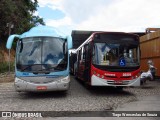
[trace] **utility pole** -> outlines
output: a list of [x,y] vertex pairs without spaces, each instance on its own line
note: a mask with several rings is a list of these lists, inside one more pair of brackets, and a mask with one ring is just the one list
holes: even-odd
[[[9,30],[8,33],[9,37],[11,33],[11,29],[15,26],[11,23],[7,23],[7,26]],[[11,70],[10,64],[11,60],[10,59],[11,53],[10,52],[10,48],[9,51],[9,57],[8,61],[9,67],[9,75]]]

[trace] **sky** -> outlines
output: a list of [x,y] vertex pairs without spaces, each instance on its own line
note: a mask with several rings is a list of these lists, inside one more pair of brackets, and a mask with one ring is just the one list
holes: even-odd
[[102,31],[106,31],[127,32],[145,32],[145,29],[149,27],[159,27],[160,29],[160,14],[159,12],[160,0],[38,0],[39,4],[38,11],[34,14],[38,15],[43,18],[47,26],[51,26],[55,27],[68,34],[70,34],[72,30],[83,30]]

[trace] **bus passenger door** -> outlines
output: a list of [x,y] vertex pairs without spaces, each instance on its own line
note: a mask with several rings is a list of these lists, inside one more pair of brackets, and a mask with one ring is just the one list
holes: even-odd
[[76,78],[78,78],[79,74],[80,67],[80,63],[81,57],[80,50],[78,50],[77,55],[77,67],[75,75]]
[[91,55],[90,42],[88,45],[87,43],[84,47],[84,52],[85,50],[84,55],[84,62],[85,60],[84,65],[84,74],[83,74],[85,82],[88,83],[90,82],[90,78],[91,64]]
[[77,77],[82,80],[84,80],[83,76],[84,68],[84,54],[83,50],[84,52],[83,46],[79,51],[78,59],[77,72]]

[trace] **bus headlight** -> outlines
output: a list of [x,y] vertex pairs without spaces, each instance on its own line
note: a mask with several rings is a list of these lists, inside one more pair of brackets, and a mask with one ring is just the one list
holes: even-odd
[[97,74],[98,78],[100,75],[101,74]]
[[24,80],[16,77],[15,79],[15,83],[23,83],[24,81]]
[[93,71],[93,74],[96,74],[96,71]]
[[70,80],[70,77],[68,76],[66,77],[62,79],[61,78],[61,82],[66,82],[67,84]]
[[136,74],[138,75],[132,76],[132,79],[137,79],[140,75],[140,73]]
[[104,76],[102,74],[101,78],[104,79]]

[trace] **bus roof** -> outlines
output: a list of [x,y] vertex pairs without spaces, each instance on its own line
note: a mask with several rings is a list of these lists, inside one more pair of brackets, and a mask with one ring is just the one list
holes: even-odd
[[72,33],[73,47],[73,49],[77,49],[85,40],[87,40],[92,33],[97,32],[95,31],[89,31],[77,30],[73,30]]
[[[85,41],[90,37],[92,33],[97,33],[106,32],[104,31],[91,31],[77,30],[73,30],[72,33],[73,47],[73,49],[77,49],[83,42],[84,44],[84,40]],[[141,36],[145,35],[145,32],[131,32],[131,34],[135,34]],[[110,33],[109,31],[108,33]]]
[[[92,31],[92,32],[88,38],[83,41],[84,42],[80,44],[75,51],[76,52],[83,46],[87,43],[88,43],[88,42],[90,38],[91,37],[95,35],[96,34],[106,34],[104,33],[113,34],[126,34],[136,36],[138,36],[136,37],[141,36],[137,34],[139,33],[135,34],[137,33],[132,33],[118,32],[112,32],[98,31]],[[74,42],[74,37],[73,39],[73,44]],[[73,36],[72,35],[72,37],[73,37]]]
[[54,37],[65,38],[68,36],[66,35],[55,28],[54,27],[44,26],[37,26],[30,29],[30,30],[26,32],[21,35],[20,34],[20,38],[35,37],[42,37],[44,36],[47,37],[45,36],[50,37]]

